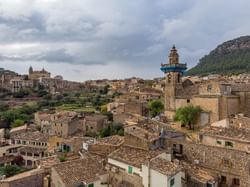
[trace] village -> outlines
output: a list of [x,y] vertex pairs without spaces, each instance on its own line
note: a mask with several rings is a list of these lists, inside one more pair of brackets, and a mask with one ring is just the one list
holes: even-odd
[[52,77],[50,72],[44,69],[37,71],[30,67],[27,75],[20,75],[13,73],[5,72],[1,75],[0,132],[0,187],[149,187],[250,187],[250,75],[244,74],[228,76],[213,74],[201,77],[197,76],[184,76],[188,64],[180,63],[177,48],[173,46],[166,58],[166,62],[158,65],[165,77],[148,80],[135,77],[121,80],[90,80],[82,83],[64,80],[61,75]]

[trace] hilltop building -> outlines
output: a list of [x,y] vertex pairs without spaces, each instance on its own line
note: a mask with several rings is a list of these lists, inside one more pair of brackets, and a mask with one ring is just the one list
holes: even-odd
[[51,73],[47,71],[43,68],[42,70],[38,71],[34,71],[32,67],[33,66],[30,66],[29,71],[29,79],[38,79],[42,77],[50,78],[51,74]]

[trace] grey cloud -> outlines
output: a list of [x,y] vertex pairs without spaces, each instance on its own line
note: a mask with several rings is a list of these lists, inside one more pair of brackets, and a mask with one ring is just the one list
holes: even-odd
[[[62,0],[45,1],[35,0],[27,1],[0,1],[0,45],[10,44],[41,43],[41,47],[33,48],[22,50],[21,47],[17,49],[12,48],[1,51],[0,60],[19,61],[29,61],[46,62],[52,66],[58,63],[64,63],[64,65],[86,65],[92,68],[99,65],[109,66],[112,74],[112,68],[118,71],[118,67],[132,67],[139,76],[142,73],[140,69],[143,67],[143,75],[151,75],[152,70],[160,75],[159,64],[167,60],[169,48],[174,44],[177,46],[182,60],[188,63],[189,67],[197,63],[199,59],[221,42],[242,35],[248,35],[250,31],[249,21],[250,13],[250,2],[243,0],[236,1],[232,0],[211,0],[207,1],[193,0],[184,1],[168,0],[154,0],[124,1],[110,0],[104,3],[99,0],[76,0],[72,1]],[[113,62],[118,65],[115,68]]]

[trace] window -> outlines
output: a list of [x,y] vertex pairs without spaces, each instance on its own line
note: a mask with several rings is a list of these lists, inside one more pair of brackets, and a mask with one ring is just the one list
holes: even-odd
[[170,181],[170,187],[173,187],[175,183],[175,178],[172,178]]
[[213,184],[209,183],[207,183],[207,187],[213,187]]
[[233,142],[227,141],[225,143],[226,148],[227,147],[233,147]]
[[221,176],[221,183],[225,184],[227,180],[226,176]]
[[94,186],[93,182],[92,184],[89,184],[88,187],[94,187]]
[[128,166],[128,173],[131,174],[133,173],[133,169],[132,166]]
[[167,78],[168,76],[168,83],[171,83],[171,74],[168,74]]
[[212,85],[208,85],[207,87],[207,91],[210,92],[212,89]]
[[240,179],[236,178],[233,178],[233,185],[241,186],[240,185]]
[[187,99],[187,103],[190,103],[190,99]]
[[215,142],[219,145],[221,145],[223,143],[219,140],[218,140]]
[[222,160],[224,167],[232,167],[232,164],[229,159],[224,159]]
[[177,79],[178,83],[180,83],[181,76],[182,75],[178,74]]

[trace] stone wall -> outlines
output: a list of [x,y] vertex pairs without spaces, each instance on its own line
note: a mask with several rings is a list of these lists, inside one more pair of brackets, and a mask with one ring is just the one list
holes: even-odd
[[[250,143],[242,141],[237,141],[230,139],[225,138],[221,138],[205,135],[203,135],[202,140],[202,144],[213,146],[224,148],[225,148],[225,142],[228,141],[233,143],[233,147],[230,147],[230,149],[234,149],[236,150],[248,152],[250,153]],[[217,141],[220,141],[221,143],[222,144],[218,144]]]
[[145,141],[137,137],[131,135],[125,132],[124,140],[124,144],[129,146],[141,149],[148,150],[149,150],[149,146],[148,142]]
[[192,98],[190,102],[195,106],[200,106],[202,110],[210,113],[210,121],[211,123],[219,120],[219,101],[220,97],[197,97],[199,96]]
[[235,150],[217,147],[204,145],[185,141],[173,141],[170,143],[178,145],[180,144],[183,145],[183,153],[185,160],[191,163],[198,162],[200,166],[210,170],[213,173],[219,177],[224,176],[227,178],[227,183],[229,186],[233,184],[232,183],[233,178],[240,180],[240,187],[250,187],[250,154],[242,151]]
[[234,115],[240,112],[240,98],[237,96],[222,96],[220,102],[220,117],[218,118],[223,119],[229,117],[230,115]]
[[129,174],[124,170],[120,168],[116,171],[118,172],[110,172],[110,182],[113,187],[143,187],[142,180],[142,179],[139,175],[133,174]]

